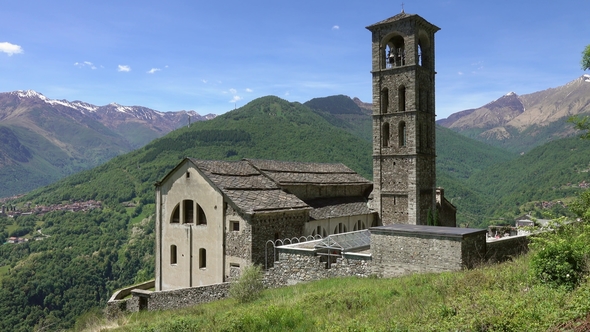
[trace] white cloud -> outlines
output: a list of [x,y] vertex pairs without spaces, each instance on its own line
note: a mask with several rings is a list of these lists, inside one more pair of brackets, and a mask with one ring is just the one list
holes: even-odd
[[153,74],[158,71],[161,71],[161,69],[157,68],[153,68],[151,69],[146,73]]
[[334,25],[332,28],[332,30],[338,30],[341,28],[337,25]]
[[286,96],[289,96],[290,94],[290,92],[288,91],[287,92],[286,91],[284,95]]
[[88,61],[84,61],[82,62],[78,62],[74,63],[74,66],[80,67],[78,68],[88,67],[94,70],[94,69],[98,69],[97,68],[92,62]]
[[250,93],[254,91],[253,90],[249,88],[248,89],[247,87],[245,91]]
[[208,84],[208,80],[204,79],[201,80],[201,81],[206,84],[207,82]]
[[126,65],[118,65],[118,71],[121,72],[127,72],[131,71],[131,70],[130,66]]
[[237,95],[234,95],[232,99],[228,102],[233,103],[234,103],[238,101],[243,99],[243,98]]
[[463,72],[459,71],[458,74],[459,75],[463,75]]
[[21,46],[14,44],[13,44],[6,42],[0,42],[0,52],[3,52],[11,56],[14,54],[18,54],[23,53],[23,50]]
[[229,91],[230,93],[235,95],[236,93],[237,95],[237,90],[232,88],[230,88]]

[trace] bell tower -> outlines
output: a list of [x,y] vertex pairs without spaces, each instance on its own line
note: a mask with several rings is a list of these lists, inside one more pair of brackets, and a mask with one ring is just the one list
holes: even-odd
[[436,212],[435,129],[435,103],[434,34],[440,29],[416,14],[407,14],[403,12],[390,18],[366,27],[372,34],[372,78],[373,100],[373,209],[378,212],[382,225],[404,224],[427,225],[429,216]]

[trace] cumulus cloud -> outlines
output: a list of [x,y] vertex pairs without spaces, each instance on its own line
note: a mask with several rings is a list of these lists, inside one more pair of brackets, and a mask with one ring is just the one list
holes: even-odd
[[334,25],[332,28],[332,30],[338,30],[341,28],[337,25]]
[[235,103],[240,100],[244,99],[238,95],[237,94],[237,90],[233,88],[228,89],[229,93],[233,95],[232,98],[229,102],[231,103]]
[[157,68],[153,68],[148,71],[147,72],[147,73],[152,74],[156,73],[157,71],[161,71],[161,69]]
[[6,42],[0,42],[0,52],[4,52],[5,53],[9,55],[7,56],[11,56],[14,54],[18,54],[23,53],[23,50],[21,46],[14,44],[13,44]]
[[254,91],[253,90],[249,88],[248,89],[247,87],[245,91],[250,93]]
[[121,72],[127,72],[131,71],[131,70],[130,66],[126,65],[118,65],[118,71]]
[[89,61],[85,61],[81,62],[75,62],[74,65],[80,68],[87,67],[93,69],[93,70],[98,68],[91,62]]

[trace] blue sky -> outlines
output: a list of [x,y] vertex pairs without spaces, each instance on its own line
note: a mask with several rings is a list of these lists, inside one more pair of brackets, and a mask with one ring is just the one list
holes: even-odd
[[436,106],[439,119],[458,111],[481,106],[511,91],[524,94],[562,85],[584,74],[580,67],[581,52],[590,42],[590,0],[537,1],[530,0],[508,1],[453,1],[313,0],[281,1],[252,0],[248,1],[175,1],[128,0],[74,1],[21,0],[4,2],[0,14],[0,92],[33,89],[52,99],[82,100],[99,106],[114,102],[124,105],[141,105],[161,111],[194,110],[201,114],[226,112],[262,96],[275,95],[290,101],[304,102],[312,98],[343,94],[371,103],[371,33],[364,27],[400,13],[402,1],[406,12],[419,15],[442,29],[436,35]]

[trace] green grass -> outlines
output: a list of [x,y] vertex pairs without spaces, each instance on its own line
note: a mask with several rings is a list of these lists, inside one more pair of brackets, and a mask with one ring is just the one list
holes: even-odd
[[524,256],[512,262],[452,273],[422,274],[390,279],[366,278],[337,278],[264,291],[260,299],[248,304],[239,304],[234,298],[178,310],[133,313],[108,325],[122,325],[114,331],[544,331],[587,316],[590,309],[590,282],[587,278],[578,288],[570,292],[560,289],[551,288],[532,279],[528,270],[529,256]]

